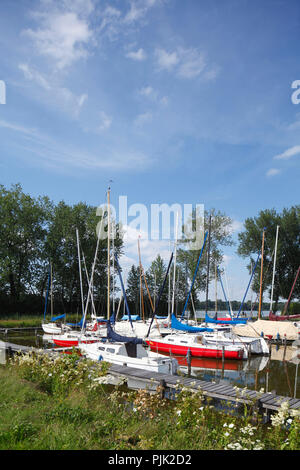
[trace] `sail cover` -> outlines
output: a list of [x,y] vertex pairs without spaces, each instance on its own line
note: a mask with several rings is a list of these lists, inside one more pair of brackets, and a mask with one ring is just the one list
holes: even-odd
[[225,320],[220,320],[212,318],[208,315],[206,313],[205,318],[205,322],[207,323],[226,324],[236,325],[237,324],[246,324],[248,320],[247,318],[236,318]]
[[182,322],[178,321],[174,314],[172,314],[171,319],[171,328],[183,331],[194,332],[201,332],[208,331],[212,332],[213,330],[214,329],[203,327],[196,327],[181,323]]
[[51,318],[50,322],[51,321],[56,321],[60,319],[65,317],[67,315],[64,314],[56,317]]
[[120,335],[114,331],[113,330],[111,326],[110,321],[108,321],[107,324],[107,338],[112,340],[113,341],[127,343],[139,344],[143,344],[143,339],[141,338],[133,337],[129,337]]

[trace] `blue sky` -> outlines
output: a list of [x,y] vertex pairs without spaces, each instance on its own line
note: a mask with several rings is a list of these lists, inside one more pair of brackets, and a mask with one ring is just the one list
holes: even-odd
[[[299,46],[300,32],[300,5],[298,1],[259,0],[20,0],[16,3],[9,0],[2,0],[0,6],[0,79],[6,83],[6,105],[0,105],[1,183],[7,186],[20,182],[24,190],[34,196],[47,195],[56,202],[63,199],[68,203],[84,201],[97,206],[104,201],[108,182],[112,180],[112,201],[117,204],[118,195],[128,195],[128,204],[181,203],[203,203],[208,210],[213,207],[224,212],[234,220],[234,238],[247,217],[256,216],[262,209],[273,208],[278,210],[299,203],[300,105],[292,102],[292,83],[300,78]],[[244,261],[237,257],[235,249],[225,249],[227,271],[232,297],[242,297],[249,278]],[[167,244],[144,244],[145,265],[160,250],[167,254]],[[124,262],[129,263],[137,257],[136,242],[128,247]]]

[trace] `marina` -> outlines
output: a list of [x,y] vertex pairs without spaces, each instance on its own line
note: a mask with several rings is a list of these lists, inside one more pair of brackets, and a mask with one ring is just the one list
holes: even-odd
[[[138,389],[145,389],[150,392],[154,392],[159,388],[162,392],[162,397],[174,398],[177,390],[183,387],[193,391],[201,391],[204,396],[223,402],[229,402],[236,404],[255,405],[268,423],[272,412],[278,411],[283,403],[286,402],[291,410],[296,410],[300,409],[300,398],[296,398],[296,393],[294,390],[294,397],[277,394],[275,390],[262,392],[257,389],[257,385],[262,385],[255,383],[255,389],[243,386],[241,390],[237,387],[229,380],[224,380],[227,371],[233,371],[230,367],[225,369],[225,365],[221,366],[221,374],[222,380],[216,380],[217,376],[215,375],[213,380],[207,381],[210,372],[219,370],[209,364],[199,363],[193,369],[193,377],[189,374],[185,375],[169,374],[150,371],[145,368],[143,370],[122,365],[113,364],[109,366],[108,373],[108,383],[119,383],[121,378],[129,388]],[[17,352],[26,353],[37,350],[37,348],[6,342],[1,346],[9,356]],[[43,349],[44,354],[53,354],[68,352],[73,350],[73,348]],[[196,369],[201,370],[206,369],[206,380],[200,379]],[[109,380],[116,377],[117,381]]]
[[[190,361],[185,355],[172,355],[178,362],[178,373],[186,377],[193,378],[210,383],[225,384],[232,387],[245,387],[253,391],[258,391],[262,389],[266,392],[275,392],[275,394],[292,398],[300,398],[300,383],[298,374],[299,356],[299,349],[295,349],[290,345],[285,345],[281,342],[276,344],[270,344],[270,354],[267,356],[251,356],[248,360],[244,361],[228,360],[204,358],[190,358]],[[63,348],[54,346],[50,335],[35,334],[34,331],[24,330],[22,336],[18,330],[6,335],[0,334],[0,339],[7,349],[12,347],[12,351],[22,350],[24,352],[34,349],[42,349],[48,351],[73,351],[72,347]]]

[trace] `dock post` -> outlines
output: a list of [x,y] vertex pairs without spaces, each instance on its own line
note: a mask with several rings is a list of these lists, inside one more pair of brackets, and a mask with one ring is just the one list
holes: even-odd
[[163,399],[165,398],[166,390],[167,389],[166,382],[163,378],[162,381],[161,379],[158,387],[157,386],[157,390],[158,390],[160,394],[160,398]]
[[286,354],[287,344],[286,334],[284,334],[284,350],[283,357],[283,361],[285,361]]
[[186,358],[187,358],[188,374],[189,375],[191,375],[191,354],[190,347],[187,352]]

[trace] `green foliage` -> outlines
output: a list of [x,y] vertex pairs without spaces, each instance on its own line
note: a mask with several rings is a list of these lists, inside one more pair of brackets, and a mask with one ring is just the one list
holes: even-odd
[[[46,197],[34,198],[24,193],[20,185],[15,185],[9,190],[0,184],[0,315],[11,313],[43,313],[50,261],[53,269],[53,289],[54,313],[62,313],[81,312],[81,306],[76,229],[78,229],[81,248],[83,285],[85,296],[88,291],[88,284],[85,268],[90,277],[97,241],[97,231],[98,223],[102,220],[105,229],[106,220],[103,213],[97,215],[96,208],[83,202],[73,205],[68,205],[62,200],[56,205]],[[94,276],[94,301],[99,314],[106,300],[107,252],[107,240],[100,240],[97,260]],[[119,256],[123,243],[119,227],[117,224],[114,245],[115,251]]]
[[[276,228],[279,224],[279,232],[276,265],[276,272],[274,286],[274,296],[275,306],[273,310],[276,311],[279,298],[287,299],[291,290],[300,262],[300,206],[294,206],[289,209],[285,208],[281,213],[277,213],[275,209],[261,211],[257,217],[245,219],[245,230],[238,234],[239,241],[238,254],[244,257],[250,257],[253,264],[261,249],[263,228],[265,228],[264,258],[263,285],[263,290],[270,289],[272,278],[273,265],[276,234]],[[257,267],[253,282],[253,290],[259,293],[260,277],[260,269]],[[300,282],[298,282],[295,287],[292,298],[299,298],[300,294]]]
[[[176,400],[161,399],[159,389],[153,394],[145,390],[133,391],[123,387],[111,387],[101,384],[90,393],[91,383],[95,383],[94,365],[90,364],[89,370],[90,374],[80,373],[81,380],[75,377],[74,371],[79,365],[77,356],[56,363],[56,381],[62,381],[62,387],[54,387],[65,391],[59,396],[43,389],[45,372],[52,373],[54,369],[51,362],[40,361],[40,356],[33,356],[31,362],[16,361],[13,367],[6,368],[0,367],[0,449],[42,449],[61,450],[74,449],[149,450],[196,449],[223,450],[300,450],[300,429],[299,412],[292,413],[283,402],[279,412],[273,415],[271,424],[265,425],[257,420],[253,408],[245,409],[244,416],[239,416],[235,407],[229,404],[228,411],[216,410],[211,401],[200,392],[184,389],[178,383]],[[70,369],[74,369],[70,375],[72,385],[66,390],[61,370],[65,370],[62,363]]]

